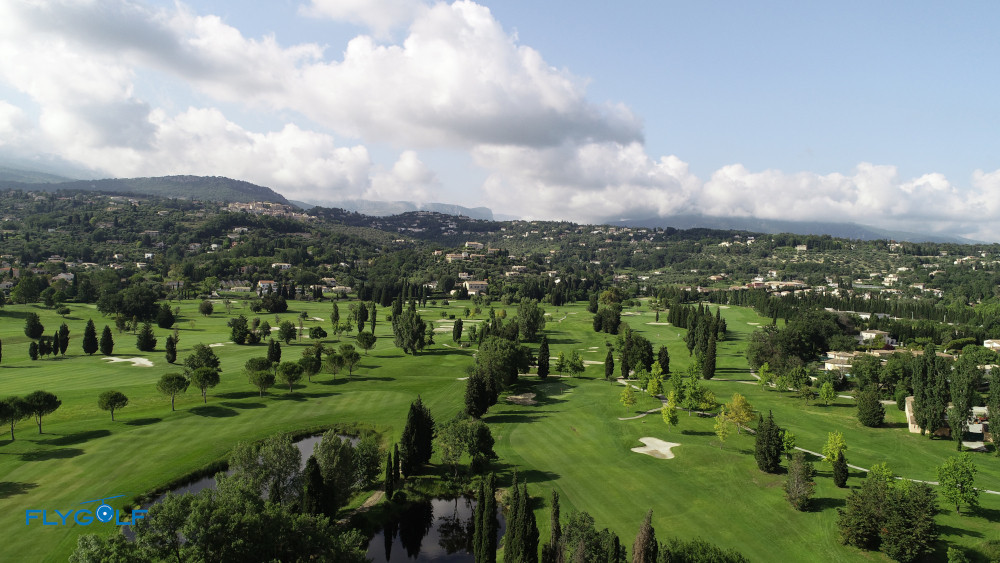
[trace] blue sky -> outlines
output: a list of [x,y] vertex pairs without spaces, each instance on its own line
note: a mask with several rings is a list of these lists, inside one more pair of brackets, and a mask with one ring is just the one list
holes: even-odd
[[1000,41],[993,29],[1000,6],[982,1],[955,6],[928,2],[833,3],[480,1],[432,4],[415,0],[286,0],[274,2],[109,0],[102,2],[10,2],[0,7],[0,155],[50,154],[115,177],[189,173],[233,176],[271,187],[293,198],[322,201],[356,198],[455,202],[528,217],[592,220],[683,213],[809,220],[853,221],[889,228],[1000,240],[1000,166],[997,149]]

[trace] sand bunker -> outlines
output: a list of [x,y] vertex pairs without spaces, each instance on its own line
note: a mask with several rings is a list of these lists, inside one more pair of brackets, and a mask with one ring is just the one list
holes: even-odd
[[647,325],[662,326],[667,326],[671,323],[665,322],[648,322]]
[[588,365],[604,365],[605,362],[601,361],[588,360],[584,360],[583,363],[585,366]]
[[534,399],[536,395],[533,393],[526,393],[519,395],[512,395],[507,397],[506,400],[511,403],[528,406],[534,405],[538,404]]
[[758,326],[761,324],[757,322],[747,322],[748,325],[754,326]]
[[323,322],[324,320],[323,318],[315,317],[310,317],[310,320],[319,322]]
[[622,312],[621,315],[624,316],[639,316],[643,313],[637,312]]
[[456,379],[459,381],[464,381],[469,379],[469,377],[461,377]]
[[209,347],[221,347],[225,345],[225,343],[221,343],[215,343],[209,344]]
[[647,437],[643,437],[638,440],[646,445],[642,447],[632,448],[631,451],[651,456],[660,459],[671,459],[675,457],[670,449],[681,444],[663,441],[657,438]]
[[104,357],[101,359],[107,360],[113,363],[122,362],[131,362],[133,366],[148,367],[152,367],[154,366],[153,362],[148,359],[139,357],[126,358],[120,357]]

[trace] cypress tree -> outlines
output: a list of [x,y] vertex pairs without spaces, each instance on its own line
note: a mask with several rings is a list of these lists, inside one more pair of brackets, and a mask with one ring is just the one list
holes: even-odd
[[767,420],[760,416],[755,440],[755,459],[760,470],[769,473],[776,473],[779,468],[783,448],[780,428],[773,422],[773,414],[770,410]]
[[281,355],[281,349],[280,344],[272,339],[269,339],[267,355],[268,360],[275,366],[280,363]]
[[550,352],[547,337],[543,335],[541,341],[539,348],[537,361],[538,363],[537,373],[539,378],[545,380],[549,374],[550,366]]
[[714,378],[716,367],[716,337],[714,332],[709,335],[708,342],[702,363],[702,374],[704,379],[708,380]]
[[841,451],[832,463],[833,480],[835,485],[840,488],[846,488],[848,477],[849,476],[847,463],[842,451]]
[[105,324],[100,341],[99,347],[102,354],[106,356],[113,355],[114,343],[111,330],[109,326]]
[[168,336],[166,340],[166,361],[171,364],[175,362],[177,355],[176,344],[173,336]]
[[479,561],[483,560],[483,556],[482,552],[483,546],[483,513],[485,502],[485,478],[480,480],[476,495],[476,504],[473,517],[473,552],[475,561]]
[[59,353],[64,356],[68,346],[69,340],[69,335],[70,331],[66,323],[62,323],[59,329],[59,334],[60,338],[59,343]]
[[668,375],[670,374],[669,365],[670,361],[669,352],[666,346],[660,346],[657,353],[657,360],[660,364],[663,374]]
[[400,457],[398,443],[395,443],[393,447],[393,452],[392,456],[393,464],[393,480],[395,486],[401,484],[401,480]]
[[82,348],[85,354],[92,355],[99,349],[98,341],[95,326],[92,319],[87,322],[82,343]]
[[517,474],[515,469],[513,480],[511,487],[511,502],[507,517],[507,525],[505,535],[503,539],[504,551],[504,560],[513,562],[517,561],[521,561],[523,554],[523,521],[521,496],[517,481]]
[[930,368],[928,384],[925,389],[927,399],[926,403],[928,408],[927,417],[927,425],[932,437],[935,431],[946,425],[946,414],[950,397],[947,380],[951,371],[950,366],[941,366],[935,354],[928,360]]
[[559,555],[561,536],[559,497],[557,492],[553,489],[550,504],[550,537],[548,542],[542,547],[541,558],[542,563],[556,563],[560,559]]
[[527,491],[526,484],[522,485],[520,515],[522,524],[521,541],[521,561],[528,563],[538,563],[538,553],[539,533],[534,512],[531,507],[531,501]]
[[873,428],[879,427],[883,424],[885,416],[885,410],[879,399],[877,392],[874,389],[870,388],[859,392],[856,397],[858,421],[865,426]]
[[655,531],[651,524],[652,510],[650,509],[647,513],[640,527],[633,545],[633,563],[656,563],[657,559],[658,546],[656,540]]
[[433,449],[434,422],[429,412],[423,404],[419,396],[411,405],[401,439],[402,446],[401,451],[401,467],[402,473],[408,476],[414,474],[419,467],[430,461]]
[[477,372],[473,372],[466,381],[465,404],[465,412],[470,416],[477,419],[487,412],[491,401],[491,395],[486,386],[485,377]]
[[315,456],[310,456],[307,461],[304,473],[304,480],[302,502],[302,512],[309,514],[323,514],[325,505],[324,500],[326,495],[324,482],[322,477],[321,470]]
[[605,359],[605,379],[610,382],[613,378],[614,370],[615,365],[614,364],[613,353],[611,348],[609,348]]
[[496,518],[496,481],[495,474],[491,473],[488,479],[484,490],[485,496],[484,506],[482,516],[482,527],[483,533],[481,538],[482,544],[480,551],[482,558],[476,560],[485,563],[495,563],[497,546],[496,543],[496,535],[498,530],[499,524]]
[[621,364],[620,366],[622,380],[623,379],[627,380],[629,376],[628,360],[627,356],[626,347],[623,347],[621,353],[620,360]]
[[384,490],[386,499],[391,502],[395,491],[394,487],[395,485],[393,478],[393,470],[392,455],[386,455],[386,462],[384,482]]
[[136,347],[141,351],[154,351],[156,344],[156,339],[150,323],[144,323],[137,336],[137,340]]

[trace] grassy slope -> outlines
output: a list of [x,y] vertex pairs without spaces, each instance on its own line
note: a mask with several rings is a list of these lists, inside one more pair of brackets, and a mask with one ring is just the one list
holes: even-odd
[[[30,362],[21,318],[27,309],[40,313],[48,335],[63,321],[49,311],[31,306],[8,307],[0,313],[4,356],[0,374],[0,395],[23,394],[39,388],[57,393],[64,405],[45,420],[41,437],[31,421],[20,422],[16,441],[0,440],[0,497],[7,509],[0,513],[8,554],[19,559],[65,560],[80,533],[105,530],[100,527],[22,526],[25,508],[69,508],[84,500],[117,493],[139,494],[221,457],[239,440],[260,438],[275,432],[343,422],[364,422],[385,430],[389,441],[399,438],[409,402],[420,393],[440,421],[461,409],[464,368],[472,362],[472,351],[444,347],[451,335],[441,332],[429,353],[406,358],[392,346],[384,311],[379,311],[378,347],[363,361],[356,377],[321,375],[289,392],[278,386],[261,399],[239,373],[245,359],[265,353],[264,347],[215,347],[223,363],[223,384],[210,391],[207,408],[194,388],[177,400],[177,412],[169,411],[169,400],[157,394],[152,385],[163,373],[180,370],[165,363],[162,352],[136,354],[133,335],[116,335],[116,356],[148,356],[156,365],[151,369],[111,363],[79,353],[85,319],[93,317],[100,330],[105,321],[92,308],[73,306],[68,357]],[[629,422],[616,419],[627,414],[616,400],[621,388],[599,380],[604,369],[589,365],[584,379],[538,381],[532,376],[519,385],[540,394],[539,406],[496,405],[486,418],[494,430],[502,464],[519,466],[537,497],[556,487],[563,497],[564,514],[571,508],[590,511],[600,526],[609,526],[629,544],[646,509],[654,508],[654,524],[661,535],[701,536],[741,551],[755,560],[788,559],[855,560],[865,555],[838,545],[834,511],[846,494],[831,485],[827,469],[818,464],[817,512],[797,513],[788,506],[780,489],[784,477],[760,474],[753,463],[751,438],[735,435],[721,450],[709,420],[681,415],[681,427],[668,433],[657,414]],[[741,350],[753,322],[763,322],[751,310],[724,309],[732,337],[719,346],[719,379],[708,383],[720,398],[741,391],[759,408],[773,408],[777,422],[792,429],[803,447],[819,451],[829,430],[840,429],[847,435],[850,462],[864,466],[885,460],[901,475],[933,479],[933,468],[954,451],[954,445],[907,434],[904,428],[865,430],[853,420],[853,408],[805,406],[798,400],[731,380],[748,378]],[[553,355],[577,348],[587,360],[603,360],[605,336],[593,333],[583,306],[554,308],[548,328]],[[1000,535],[995,528],[1000,498],[984,497],[985,516],[940,516],[947,540],[968,546]],[[194,301],[182,304],[180,358],[196,343],[225,343],[229,338],[221,305],[210,320],[197,315]],[[626,316],[625,320],[658,344],[669,345],[673,369],[682,369],[689,362],[680,329],[649,325],[653,315],[645,310],[642,317]],[[644,435],[681,443],[674,460],[659,460],[630,452]],[[111,422],[108,413],[96,409],[96,395],[110,387],[127,393],[131,403]],[[980,458],[980,485],[1000,490],[1000,473],[993,458]],[[302,304],[311,315],[329,319],[330,304]],[[548,537],[548,511],[540,507],[537,516],[543,538]],[[284,359],[298,359],[303,346],[282,347]],[[643,396],[634,412],[655,407],[657,402]],[[430,307],[424,319],[437,320],[441,309]],[[168,332],[157,329],[160,349]],[[281,318],[294,319],[300,304]],[[261,317],[276,325],[273,314]]]

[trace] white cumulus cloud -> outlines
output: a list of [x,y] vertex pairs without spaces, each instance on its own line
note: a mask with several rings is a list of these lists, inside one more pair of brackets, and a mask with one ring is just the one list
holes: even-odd
[[328,18],[340,21],[345,21],[370,28],[379,37],[388,37],[391,31],[397,28],[409,25],[420,12],[426,9],[426,5],[418,0],[311,0],[308,5],[300,6],[300,12],[308,16],[320,18]]

